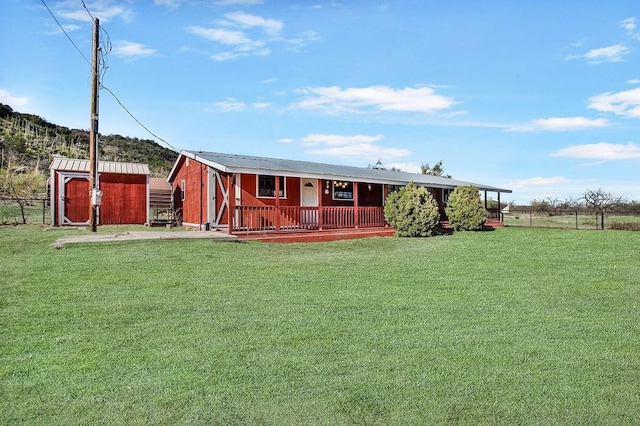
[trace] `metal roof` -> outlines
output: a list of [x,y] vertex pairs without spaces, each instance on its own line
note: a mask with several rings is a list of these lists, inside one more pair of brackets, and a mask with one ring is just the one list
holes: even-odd
[[[344,180],[397,185],[405,185],[410,182],[423,186],[438,188],[454,188],[458,186],[475,185],[478,189],[489,191],[511,193],[509,189],[501,188],[437,176],[386,170],[292,160],[198,151],[181,151],[180,156],[188,157],[224,172],[233,173],[245,173],[315,178],[333,180]],[[170,182],[175,169],[175,165],[169,177]]]
[[[148,164],[114,162],[104,161],[98,161],[98,172],[101,173],[128,174],[135,174],[150,175]],[[90,165],[89,160],[81,159],[76,159],[61,157],[55,157],[50,165],[50,169],[57,170],[79,172],[90,172]]]

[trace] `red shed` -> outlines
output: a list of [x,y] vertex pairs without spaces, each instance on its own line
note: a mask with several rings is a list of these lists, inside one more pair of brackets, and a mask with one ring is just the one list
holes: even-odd
[[[149,166],[144,164],[111,162],[102,161],[98,162],[98,177],[99,187],[102,192],[102,203],[98,210],[98,224],[144,224],[148,222],[149,212]],[[49,183],[50,187],[51,224],[55,226],[64,225],[84,225],[89,223],[90,205],[89,171],[90,165],[89,160],[79,159],[73,159],[58,157],[51,162]]]

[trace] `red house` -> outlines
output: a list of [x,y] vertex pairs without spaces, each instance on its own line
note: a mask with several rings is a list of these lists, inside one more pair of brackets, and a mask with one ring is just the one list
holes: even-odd
[[[99,224],[144,224],[148,222],[149,212],[149,168],[147,164],[124,163],[100,161],[98,165],[98,177],[99,187],[103,194],[97,218]],[[89,223],[90,205],[89,160],[73,159],[58,157],[51,162],[49,183],[50,187],[51,224],[55,226],[64,225],[85,225]]]
[[[168,181],[173,186],[175,215],[181,219],[183,225],[207,229],[212,228],[223,229],[230,233],[255,231],[314,230],[382,227],[386,226],[383,211],[384,201],[389,193],[410,182],[427,187],[439,204],[442,218],[446,219],[444,209],[450,192],[457,186],[474,185],[484,192],[495,192],[500,202],[500,193],[510,193],[511,190],[435,176],[384,170],[230,154],[182,151],[170,173]],[[499,221],[499,209],[491,213]]]

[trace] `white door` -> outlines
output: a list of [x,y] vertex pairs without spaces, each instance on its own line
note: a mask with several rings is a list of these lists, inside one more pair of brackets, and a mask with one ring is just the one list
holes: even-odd
[[301,179],[301,206],[306,207],[318,207],[318,202],[317,179]]
[[318,213],[317,208],[312,207],[318,207],[318,191],[317,187],[318,183],[317,179],[300,179],[301,191],[301,197],[300,201],[301,209],[301,224],[308,227],[314,227],[318,225],[317,215]]

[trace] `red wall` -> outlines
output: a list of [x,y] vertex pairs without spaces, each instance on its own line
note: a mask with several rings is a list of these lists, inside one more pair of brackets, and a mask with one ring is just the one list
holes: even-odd
[[[243,206],[252,206],[275,205],[276,201],[275,197],[257,197],[257,175],[253,174],[242,174],[241,179],[242,193],[241,197]],[[286,193],[285,191],[286,198],[280,198],[280,206],[300,206],[300,179],[295,177],[286,177],[285,179]]]
[[101,207],[100,205],[99,220],[99,224],[143,224],[147,222],[147,175],[116,174],[103,173],[99,175],[100,189],[103,193]]
[[[181,207],[182,219],[183,223],[196,224],[203,224],[207,222],[207,192],[208,182],[206,166],[190,158],[181,157],[177,170],[173,184],[174,192],[174,205],[177,211]],[[182,194],[182,190],[186,192],[184,201],[181,200]],[[181,187],[183,179],[185,181],[184,188]]]
[[[120,174],[102,173],[99,176],[100,190],[103,192],[99,214],[99,224],[143,224],[147,222],[147,175]],[[74,184],[66,189],[73,192],[65,194],[70,204],[67,208],[67,217],[72,220],[80,222],[88,220],[90,206],[89,185],[88,180],[78,179],[78,184]],[[60,175],[66,171],[55,171],[51,189],[54,193],[54,212],[53,225],[60,225],[59,208],[60,196],[58,192]],[[79,184],[82,188],[80,192],[73,190]],[[80,214],[82,210],[86,210],[86,214]]]

